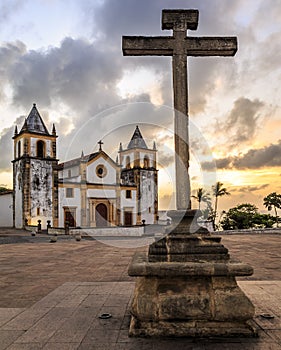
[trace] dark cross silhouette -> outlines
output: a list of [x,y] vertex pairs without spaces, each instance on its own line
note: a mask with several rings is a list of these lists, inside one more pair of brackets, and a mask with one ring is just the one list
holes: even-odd
[[101,140],[98,142],[99,146],[99,151],[102,151],[102,145],[104,144]]
[[162,10],[162,29],[173,30],[173,36],[146,37],[142,36],[123,36],[122,47],[124,56],[141,56],[145,55],[154,56],[173,56],[173,86],[174,94],[175,126],[174,131],[175,135],[176,169],[176,201],[178,210],[183,210],[190,209],[190,183],[188,171],[189,167],[188,125],[188,99],[187,66],[187,56],[234,56],[237,50],[237,37],[186,37],[187,30],[197,30],[199,13],[198,10]]

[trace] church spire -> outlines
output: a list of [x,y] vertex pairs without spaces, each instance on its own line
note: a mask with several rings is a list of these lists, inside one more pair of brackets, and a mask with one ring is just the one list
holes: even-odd
[[136,128],[132,137],[129,143],[127,148],[130,149],[134,148],[138,148],[147,149],[147,146],[143,138],[139,128],[137,125]]
[[49,135],[49,133],[38,111],[35,102],[28,116],[25,120],[25,122],[21,130],[21,132],[25,131],[30,132],[42,134],[50,136]]
[[17,124],[15,127],[14,136],[17,136],[18,135],[18,131]]
[[22,131],[28,131],[27,118],[25,118],[24,124],[21,130]]
[[53,124],[52,131],[52,135],[55,136],[56,136],[56,130],[54,122]]

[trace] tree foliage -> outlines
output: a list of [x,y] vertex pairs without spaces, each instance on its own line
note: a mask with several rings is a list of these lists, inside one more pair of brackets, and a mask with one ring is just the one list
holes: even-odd
[[215,222],[217,214],[218,202],[218,198],[226,195],[230,195],[230,194],[224,186],[223,188],[223,183],[222,183],[218,181],[213,187],[212,185],[213,193],[213,194],[215,198],[215,203],[213,217],[213,225],[215,230],[216,225]]
[[240,204],[235,207],[230,209],[225,215],[222,221],[221,220],[221,225],[224,230],[242,229],[257,228],[269,228],[273,226],[274,222],[274,217],[268,214],[262,214],[258,213],[258,209],[255,205],[248,203],[243,203],[245,204]]
[[278,227],[278,218],[277,209],[281,209],[281,195],[276,193],[277,192],[272,192],[264,198],[264,206],[270,211],[274,208],[276,223]]
[[192,195],[192,198],[196,199],[198,201],[199,205],[199,211],[201,208],[201,202],[204,202],[209,203],[210,201],[210,197],[209,193],[202,188],[198,188],[196,194],[197,195]]
[[0,193],[4,193],[9,191],[11,190],[5,187],[1,186],[0,187]]

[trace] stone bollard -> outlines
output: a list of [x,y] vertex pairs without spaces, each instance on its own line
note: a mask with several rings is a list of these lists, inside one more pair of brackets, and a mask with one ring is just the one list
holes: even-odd
[[47,220],[47,235],[48,233],[49,228],[51,228],[51,221],[49,220]]
[[38,220],[37,231],[37,233],[42,233],[42,231],[41,220]]
[[65,221],[65,235],[69,235],[69,222],[67,221]]
[[75,235],[75,240],[77,241],[81,241],[82,238],[80,233],[79,233]]
[[57,235],[56,234],[50,237],[50,243],[54,243],[57,242]]

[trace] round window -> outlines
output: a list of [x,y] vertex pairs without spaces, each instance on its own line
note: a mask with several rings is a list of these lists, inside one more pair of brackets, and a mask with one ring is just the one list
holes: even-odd
[[96,172],[97,176],[101,178],[105,176],[106,174],[106,167],[105,169],[104,165],[98,165],[96,168]]

